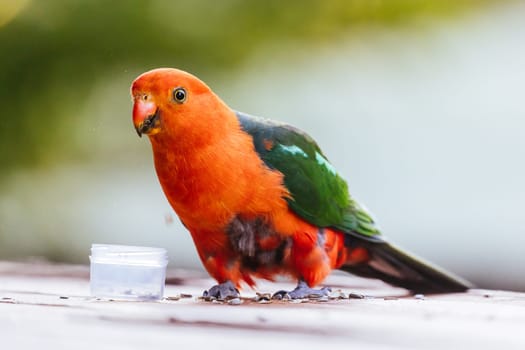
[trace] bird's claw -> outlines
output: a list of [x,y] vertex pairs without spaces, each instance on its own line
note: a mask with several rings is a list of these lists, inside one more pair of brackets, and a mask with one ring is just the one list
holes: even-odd
[[240,297],[239,291],[231,281],[229,281],[216,285],[207,290],[203,291],[203,298],[210,298],[212,297],[218,300],[226,300]]
[[306,298],[315,299],[330,295],[331,291],[330,287],[324,287],[319,289],[315,289],[308,287],[304,281],[300,281],[295,289],[291,291],[280,290],[273,294],[272,299],[282,300],[285,299],[302,299]]

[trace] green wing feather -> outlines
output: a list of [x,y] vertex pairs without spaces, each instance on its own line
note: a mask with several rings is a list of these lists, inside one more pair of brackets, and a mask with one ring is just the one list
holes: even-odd
[[347,183],[329,162],[315,141],[307,134],[289,125],[236,112],[242,128],[253,137],[255,149],[268,167],[275,169],[284,174],[284,182],[292,197],[288,202],[291,209],[307,221],[319,227],[332,227],[353,235],[374,240],[379,239],[380,232],[370,215],[349,195]]
[[307,221],[319,227],[333,227],[346,233],[350,246],[356,245],[366,247],[371,258],[366,262],[357,264],[343,264],[340,269],[365,277],[381,279],[389,283],[406,288],[415,292],[429,293],[462,292],[471,287],[469,283],[401,250],[383,239],[371,216],[349,195],[346,182],[328,161],[314,140],[303,132],[288,125],[243,114],[237,112],[237,116],[243,129],[253,137],[255,149],[268,167],[275,169],[284,174],[284,182],[292,197],[288,202],[291,209]]

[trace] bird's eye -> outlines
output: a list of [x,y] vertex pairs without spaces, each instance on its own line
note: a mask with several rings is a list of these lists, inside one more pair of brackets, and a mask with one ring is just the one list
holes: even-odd
[[187,93],[185,89],[181,87],[180,87],[173,89],[173,100],[178,103],[184,103],[187,97]]

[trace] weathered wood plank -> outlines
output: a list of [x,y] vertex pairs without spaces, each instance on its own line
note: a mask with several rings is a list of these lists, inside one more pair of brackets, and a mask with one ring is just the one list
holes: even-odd
[[[2,348],[9,349],[61,348],[68,349],[133,349],[181,346],[196,348],[235,349],[265,349],[270,347],[311,349],[325,347],[333,348],[388,349],[440,349],[457,348],[490,349],[525,349],[525,294],[500,291],[473,290],[468,293],[417,298],[404,295],[404,291],[383,284],[346,275],[332,275],[326,283],[347,293],[353,292],[369,296],[363,299],[348,299],[301,303],[280,302],[258,303],[251,300],[256,292],[249,290],[243,291],[243,303],[238,306],[205,302],[196,297],[214,282],[199,272],[183,271],[169,271],[170,280],[179,284],[166,287],[166,296],[176,296],[185,293],[194,297],[152,302],[99,301],[89,297],[88,267],[82,266],[6,263],[0,263],[0,333],[2,337]],[[259,290],[266,292],[293,288],[292,284],[261,282]]]

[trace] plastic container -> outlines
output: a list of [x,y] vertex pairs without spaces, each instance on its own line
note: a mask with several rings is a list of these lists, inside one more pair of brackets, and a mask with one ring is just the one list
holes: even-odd
[[145,301],[158,300],[163,297],[165,283],[166,269],[168,261],[166,249],[160,248],[99,244],[93,244],[91,248],[90,263],[90,280],[91,296],[103,298]]

